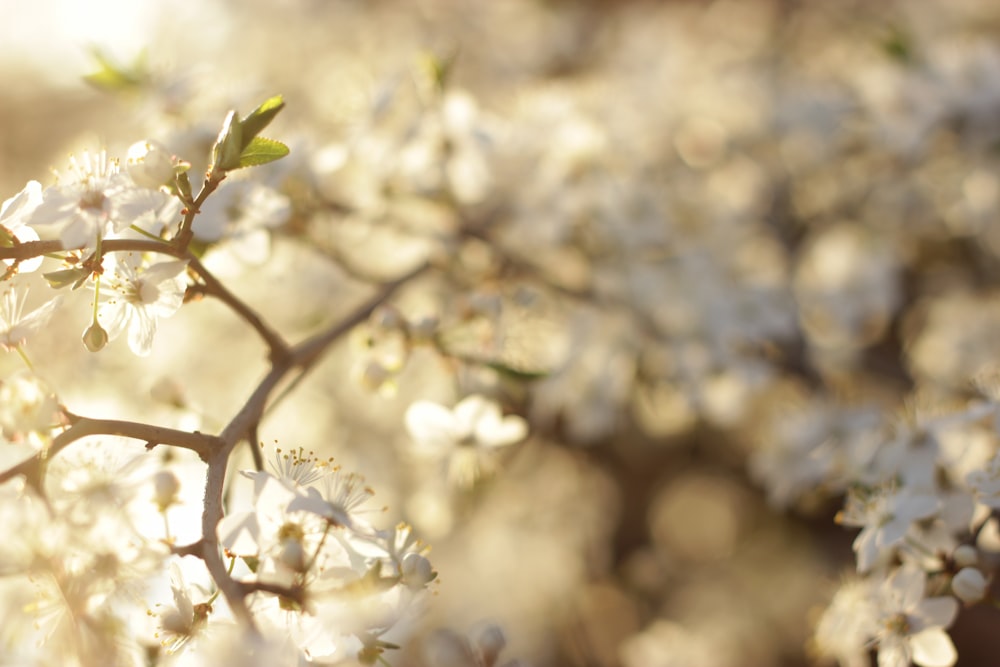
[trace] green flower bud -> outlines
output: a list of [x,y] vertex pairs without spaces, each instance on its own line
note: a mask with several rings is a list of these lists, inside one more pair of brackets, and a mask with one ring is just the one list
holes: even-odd
[[84,333],[82,339],[87,349],[91,352],[96,352],[104,348],[108,342],[109,338],[108,333],[101,327],[99,323],[95,321]]

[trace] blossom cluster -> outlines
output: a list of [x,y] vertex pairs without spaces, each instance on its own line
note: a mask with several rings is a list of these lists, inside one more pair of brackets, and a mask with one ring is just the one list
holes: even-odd
[[[103,152],[71,160],[71,173],[45,188],[34,180],[2,206],[6,274],[2,313],[4,350],[18,352],[26,369],[3,380],[1,512],[12,534],[0,550],[5,597],[14,603],[3,608],[4,656],[20,664],[186,665],[209,659],[268,665],[356,661],[372,665],[393,643],[394,629],[412,617],[436,576],[423,545],[405,523],[382,529],[363,518],[372,491],[359,476],[298,450],[289,454],[278,449],[267,469],[252,439],[271,391],[266,379],[220,435],[138,421],[87,417],[71,412],[27,356],[55,318],[73,316],[72,304],[88,297],[90,314],[80,343],[90,353],[100,353],[110,341],[127,332],[128,348],[139,358],[151,356],[159,324],[196,296],[215,296],[246,321],[271,348],[271,374],[278,379],[316,353],[310,343],[290,347],[206,267],[214,250],[259,264],[268,243],[248,240],[287,214],[287,198],[248,183],[219,188],[230,171],[276,160],[288,152],[282,143],[255,137],[285,104],[276,96],[242,119],[232,113],[219,136],[199,195],[192,194],[187,165],[152,140],[133,144],[124,167]],[[255,469],[243,473],[252,485],[248,497],[239,497],[227,470],[235,445],[248,440],[254,448]],[[178,409],[184,407],[183,395],[164,384],[156,393]],[[26,313],[29,286],[49,297]],[[206,205],[217,188],[226,208]],[[245,203],[247,215],[232,207]]]
[[[946,667],[990,652],[960,640],[993,605],[1000,550],[1000,393],[996,388],[998,158],[1000,70],[992,3],[917,0],[908,4],[553,2],[310,3],[250,1],[248,13],[206,0],[194,22],[178,7],[165,8],[147,56],[94,52],[92,118],[108,144],[52,157],[11,187],[0,210],[0,376],[0,511],[15,536],[0,548],[4,592],[0,640],[16,664],[315,664],[373,662],[493,667],[505,646],[539,664],[760,666],[806,660]],[[261,135],[277,116],[280,142]],[[435,543],[433,568],[418,534]]]

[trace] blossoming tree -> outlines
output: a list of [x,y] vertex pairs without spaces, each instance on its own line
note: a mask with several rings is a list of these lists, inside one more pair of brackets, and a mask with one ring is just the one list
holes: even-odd
[[[511,653],[536,663],[617,667],[812,664],[944,667],[992,655],[996,571],[1000,565],[1000,401],[996,373],[1000,106],[995,9],[972,2],[854,3],[535,3],[277,3],[249,0],[247,16],[210,0],[157,48],[195,62],[186,70],[154,55],[119,61],[98,50],[88,80],[115,113],[60,115],[104,123],[54,174],[22,176],[0,200],[0,527],[0,665],[221,665],[390,664],[495,667]],[[163,23],[187,11],[171,2]]]

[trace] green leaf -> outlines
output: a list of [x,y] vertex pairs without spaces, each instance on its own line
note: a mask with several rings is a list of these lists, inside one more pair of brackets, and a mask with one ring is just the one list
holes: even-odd
[[241,121],[242,137],[242,149],[248,148],[252,142],[285,106],[282,96],[276,95],[265,101]]
[[175,180],[176,188],[183,202],[187,204],[194,201],[194,197],[191,184],[187,172],[176,173]]
[[95,47],[91,49],[91,54],[98,67],[97,71],[83,76],[84,81],[95,87],[106,91],[113,92],[136,89],[142,86],[148,78],[144,52],[139,55],[130,67],[116,63],[99,48]]
[[429,53],[424,55],[422,64],[425,72],[436,91],[440,92],[445,90],[448,84],[455,62],[457,54],[454,53],[442,56]]
[[275,161],[289,154],[290,150],[286,145],[278,141],[261,137],[255,137],[243,151],[239,158],[238,166],[233,168],[241,168],[261,165]]
[[256,573],[259,566],[259,559],[254,556],[242,556],[241,558],[250,570],[252,573]]
[[73,289],[79,287],[89,276],[91,272],[87,269],[80,267],[75,268],[63,269],[43,274],[43,276],[53,288],[57,289],[65,287],[70,285],[74,285]]
[[531,381],[545,378],[550,372],[546,370],[537,369],[516,368],[502,362],[496,361],[488,361],[485,365],[490,368],[511,379],[521,381]]
[[915,56],[913,40],[910,35],[897,26],[890,26],[887,36],[882,41],[881,46],[884,52],[892,59],[903,64],[909,64],[913,62]]
[[226,171],[238,168],[241,151],[243,150],[241,125],[236,111],[232,110],[228,113],[222,129],[213,147],[212,169]]

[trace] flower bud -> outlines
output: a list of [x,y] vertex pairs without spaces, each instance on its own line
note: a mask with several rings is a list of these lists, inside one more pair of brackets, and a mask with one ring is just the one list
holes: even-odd
[[416,590],[424,587],[436,578],[437,574],[433,569],[428,559],[420,554],[414,553],[409,553],[404,558],[401,567],[402,580],[409,588]]
[[982,599],[986,592],[987,582],[985,577],[977,568],[967,567],[962,569],[953,577],[951,585],[953,594],[962,601],[968,603],[973,603]]
[[96,352],[104,348],[108,342],[109,338],[108,333],[101,327],[99,323],[95,321],[84,333],[82,339],[89,352]]
[[483,664],[489,666],[495,664],[500,653],[506,645],[506,638],[502,629],[495,624],[489,624],[480,631],[476,639],[477,648],[479,649]]
[[154,493],[152,499],[162,513],[169,507],[177,502],[177,495],[180,489],[180,483],[177,477],[173,472],[166,470],[161,470],[156,473],[153,478]]
[[147,140],[138,142],[132,145],[127,152],[126,169],[129,175],[138,186],[150,189],[157,189],[171,181],[174,176],[174,170],[172,157],[166,149],[159,143]]
[[977,549],[971,545],[965,544],[957,547],[954,551],[952,557],[958,567],[968,567],[973,566],[979,561],[979,554]]

